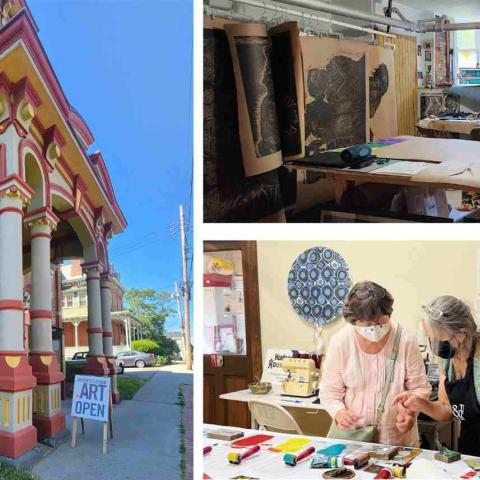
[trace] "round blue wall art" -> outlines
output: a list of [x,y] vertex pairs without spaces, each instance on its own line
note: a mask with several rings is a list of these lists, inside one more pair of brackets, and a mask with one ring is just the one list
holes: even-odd
[[326,247],[314,247],[301,253],[293,263],[288,276],[288,294],[294,310],[307,321],[317,325],[327,324],[337,319],[343,312],[343,303],[352,285],[347,262],[338,252]]

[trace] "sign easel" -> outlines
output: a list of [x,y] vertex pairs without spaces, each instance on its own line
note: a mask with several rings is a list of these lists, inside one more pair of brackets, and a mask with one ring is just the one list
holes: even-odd
[[82,434],[85,434],[85,419],[103,422],[103,431],[102,450],[103,454],[107,454],[108,429],[110,432],[110,438],[113,439],[113,422],[112,418],[113,408],[109,377],[104,377],[81,375],[76,375],[75,380],[71,414],[73,421],[71,446],[75,449],[78,424],[78,419],[80,419]]

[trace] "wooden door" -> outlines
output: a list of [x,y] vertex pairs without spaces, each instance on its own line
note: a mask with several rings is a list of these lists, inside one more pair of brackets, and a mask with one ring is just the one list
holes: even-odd
[[[248,384],[261,374],[262,364],[258,285],[257,258],[256,242],[246,241],[233,241],[229,242],[204,242],[204,249],[204,384],[204,423],[250,428],[250,418],[247,403],[226,401],[219,398],[219,395],[248,388]],[[215,274],[210,274],[210,264],[217,258],[225,258],[236,264],[230,286],[222,287],[222,279],[212,280]],[[216,353],[223,361],[223,366],[215,366]]]

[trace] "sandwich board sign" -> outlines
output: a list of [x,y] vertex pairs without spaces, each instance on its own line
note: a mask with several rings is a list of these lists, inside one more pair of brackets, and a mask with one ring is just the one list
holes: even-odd
[[106,422],[108,421],[109,409],[110,387],[110,377],[104,377],[81,375],[76,375],[75,379],[71,413],[72,417],[76,417]]
[[84,419],[103,422],[104,426],[103,445],[103,452],[106,453],[107,432],[108,424],[110,424],[111,435],[112,434],[111,411],[112,413],[111,392],[110,394],[111,381],[110,377],[82,375],[76,375],[75,378],[73,395],[71,413],[73,419],[72,438],[72,447],[75,447],[76,440],[77,421],[80,417],[82,425],[82,433],[84,433]]

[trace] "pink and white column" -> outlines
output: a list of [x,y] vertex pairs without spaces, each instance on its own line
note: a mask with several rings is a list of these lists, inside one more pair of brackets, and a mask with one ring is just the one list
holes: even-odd
[[106,357],[110,375],[112,380],[112,399],[114,404],[118,404],[120,401],[120,394],[118,390],[115,357],[113,351],[113,336],[111,316],[112,299],[111,282],[111,278],[108,273],[101,276],[101,299],[102,315],[103,337],[103,350]]
[[34,448],[37,443],[37,430],[32,424],[32,390],[36,384],[24,347],[23,259],[22,244],[22,227],[23,207],[29,200],[33,193],[29,186],[17,175],[12,175],[0,181],[0,456],[16,458]]
[[86,365],[84,369],[84,374],[91,375],[108,376],[110,372],[104,352],[103,347],[103,335],[102,312],[100,281],[100,264],[96,262],[94,263],[83,263],[83,269],[87,277],[88,316],[88,327],[87,331],[88,335],[89,352]]
[[23,222],[30,228],[31,236],[31,272],[32,288],[30,314],[31,323],[30,364],[38,383],[33,394],[33,424],[37,427],[39,439],[48,443],[54,442],[56,438],[65,431],[65,416],[61,409],[61,383],[64,377],[52,346],[52,322],[51,257],[50,253],[51,245],[51,233],[56,227],[58,219],[49,208],[42,208],[28,214]]

